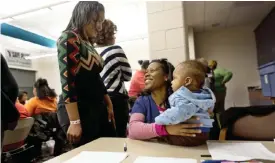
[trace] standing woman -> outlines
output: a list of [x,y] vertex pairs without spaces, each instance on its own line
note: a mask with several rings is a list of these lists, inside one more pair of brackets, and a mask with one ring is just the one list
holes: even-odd
[[[97,53],[90,41],[97,37],[97,33],[102,30],[102,25],[105,19],[105,15],[104,6],[100,3],[96,1],[79,1],[73,11],[72,16],[68,25],[64,32],[61,35],[57,43],[58,53],[58,57],[61,80],[62,90],[64,100],[70,123],[67,133],[68,140],[78,146],[85,144],[98,138],[104,136],[112,136],[112,125],[108,122],[108,118],[107,108],[104,102],[104,99],[107,92],[105,87],[100,77],[100,73],[103,68],[103,60]],[[108,111],[112,115],[112,111],[110,108]]]
[[99,33],[98,38],[96,43],[101,48],[98,50],[102,50],[100,54],[104,60],[104,68],[101,74],[102,79],[107,89],[107,91],[111,99],[113,106],[116,125],[116,131],[118,137],[126,137],[126,130],[128,119],[129,110],[128,99],[128,94],[124,82],[126,81],[130,81],[132,75],[132,71],[130,65],[126,56],[123,50],[119,45],[115,45],[115,35],[117,28],[115,24],[110,20],[106,20],[103,24],[103,28]]

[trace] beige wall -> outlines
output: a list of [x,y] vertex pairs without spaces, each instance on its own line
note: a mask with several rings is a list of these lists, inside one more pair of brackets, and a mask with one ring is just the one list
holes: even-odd
[[197,57],[203,57],[207,59],[214,59],[218,61],[218,66],[233,71],[233,77],[231,81],[227,84],[228,90],[226,100],[226,108],[236,105],[237,106],[242,106],[249,105],[247,86],[251,86],[260,85],[260,81],[257,68],[256,47],[255,39],[253,31],[255,26],[251,26],[235,27],[233,28],[221,29],[209,32],[199,33],[195,34],[196,54]]
[[188,48],[187,31],[187,27],[185,21],[184,11],[184,7],[183,2],[179,1],[148,1],[147,3],[148,29],[149,39],[150,59],[166,58],[175,65],[182,61],[186,60],[188,57]]
[[189,27],[188,30],[188,43],[189,55],[189,59],[194,59],[196,58],[195,51],[195,42],[194,35],[194,31],[192,27]]

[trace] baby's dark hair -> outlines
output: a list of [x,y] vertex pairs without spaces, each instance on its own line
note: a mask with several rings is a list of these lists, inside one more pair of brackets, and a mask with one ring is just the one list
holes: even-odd
[[141,68],[146,70],[148,67],[150,63],[149,60],[138,60],[138,62],[141,67]]
[[48,97],[57,97],[57,95],[54,90],[55,89],[52,89],[50,88],[46,79],[39,78],[35,83],[34,86],[36,88],[37,96],[40,100],[41,99]]
[[196,60],[188,60],[179,64],[178,67],[181,69],[178,71],[176,71],[180,73],[184,72],[187,73],[196,80],[199,85],[196,87],[201,88],[202,88],[204,84],[206,73],[207,73],[204,65],[200,62]]

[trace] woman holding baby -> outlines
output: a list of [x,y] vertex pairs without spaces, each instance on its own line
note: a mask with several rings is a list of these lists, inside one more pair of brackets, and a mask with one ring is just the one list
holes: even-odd
[[[148,139],[157,138],[165,141],[169,143],[169,144],[187,146],[194,146],[204,144],[208,138],[208,133],[203,131],[202,124],[200,123],[196,123],[199,117],[195,115],[196,118],[192,117],[187,117],[192,123],[164,124],[156,123],[155,118],[158,117],[166,111],[166,109],[171,108],[168,98],[173,92],[171,83],[173,79],[172,73],[174,69],[172,65],[164,59],[159,60],[153,60],[150,64],[146,72],[145,77],[145,94],[137,99],[132,109],[132,114],[130,119],[129,130],[129,137],[133,139],[145,140]],[[183,82],[192,83],[192,89],[194,81],[190,82],[190,78],[189,78]],[[206,111],[201,110],[201,113],[206,113]],[[198,86],[199,87],[204,83],[200,83]],[[211,97],[208,93],[206,96]],[[194,88],[197,89],[197,84]],[[197,109],[196,113],[200,111]],[[178,65],[177,67],[175,71],[177,71]],[[182,85],[183,83],[179,83]]]

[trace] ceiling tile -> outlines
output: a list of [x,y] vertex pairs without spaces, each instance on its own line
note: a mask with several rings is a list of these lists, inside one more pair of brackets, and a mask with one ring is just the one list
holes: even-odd
[[187,24],[190,26],[203,26],[204,18],[204,3],[206,2],[200,1],[187,1],[184,3],[185,7],[185,12],[187,16]]
[[212,27],[212,24],[221,24],[218,26],[222,27],[225,27],[226,22],[230,13],[230,9],[231,9],[233,3],[229,1],[207,1],[205,6],[206,10],[205,19],[205,27]]

